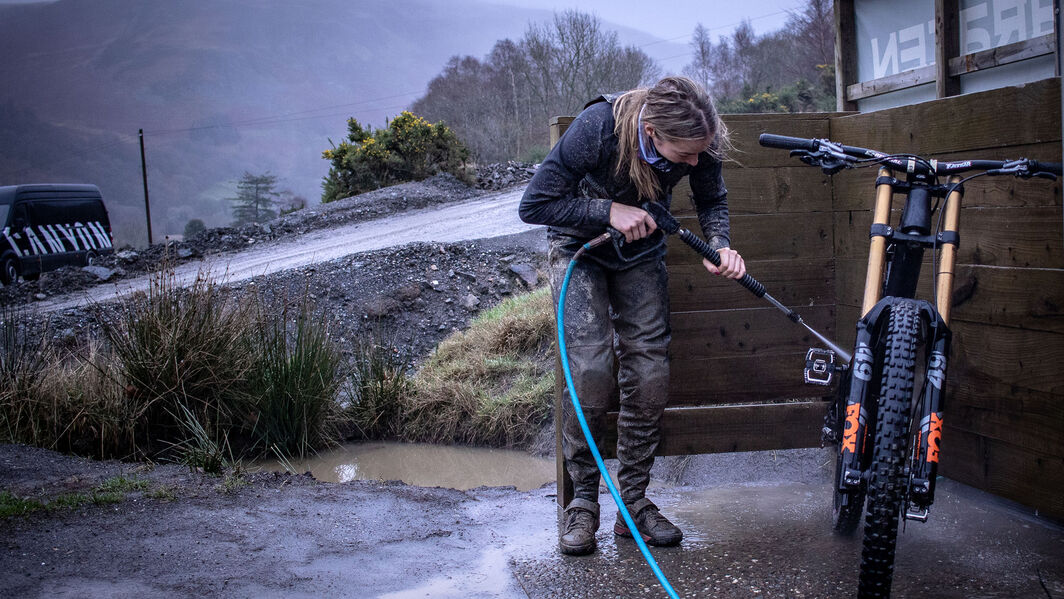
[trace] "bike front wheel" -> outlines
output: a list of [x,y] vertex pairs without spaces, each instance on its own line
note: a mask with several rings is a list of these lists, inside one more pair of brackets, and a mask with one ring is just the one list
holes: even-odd
[[892,309],[883,341],[883,361],[874,450],[869,484],[861,568],[858,590],[859,597],[889,598],[893,575],[898,523],[907,485],[905,466],[910,435],[912,403],[917,349],[922,343],[919,310],[913,302],[899,302]]

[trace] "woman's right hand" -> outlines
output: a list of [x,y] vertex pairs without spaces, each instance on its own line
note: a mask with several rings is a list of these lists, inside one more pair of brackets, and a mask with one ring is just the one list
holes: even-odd
[[640,208],[623,204],[613,201],[610,208],[609,225],[624,235],[626,242],[631,242],[646,237],[656,230],[657,226],[652,217],[644,210]]

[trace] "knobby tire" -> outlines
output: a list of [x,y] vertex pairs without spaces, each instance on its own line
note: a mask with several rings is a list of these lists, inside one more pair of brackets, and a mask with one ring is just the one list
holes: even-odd
[[872,467],[868,490],[867,509],[858,596],[862,598],[886,598],[890,596],[899,518],[907,487],[905,467],[910,435],[910,408],[913,396],[916,352],[920,343],[919,332],[920,322],[918,309],[911,303],[903,302],[893,306],[883,344],[883,363]]

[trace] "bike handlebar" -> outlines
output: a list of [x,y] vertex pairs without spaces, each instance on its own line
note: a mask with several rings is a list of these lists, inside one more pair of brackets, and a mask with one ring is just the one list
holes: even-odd
[[1037,176],[1051,178],[1062,174],[1061,162],[1045,162],[1023,159],[1009,161],[989,160],[939,161],[908,155],[892,155],[869,149],[839,144],[826,139],[809,139],[765,133],[759,136],[761,146],[792,150],[792,154],[802,158],[811,164],[818,164],[831,172],[847,167],[852,167],[857,160],[866,160],[886,164],[896,169],[923,174],[936,175],[945,175],[974,170],[986,171],[990,175],[1012,174],[1023,177]]

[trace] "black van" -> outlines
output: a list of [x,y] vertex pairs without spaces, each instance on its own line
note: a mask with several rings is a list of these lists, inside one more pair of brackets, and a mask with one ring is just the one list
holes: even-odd
[[113,238],[109,219],[99,189],[94,185],[62,184],[29,184],[0,187],[0,280],[6,285],[16,281],[20,275],[26,279],[36,279],[41,273],[67,265],[92,265],[100,255],[113,253]]

